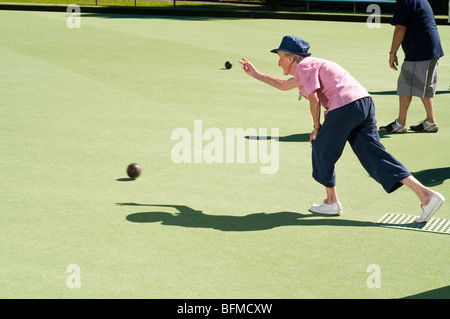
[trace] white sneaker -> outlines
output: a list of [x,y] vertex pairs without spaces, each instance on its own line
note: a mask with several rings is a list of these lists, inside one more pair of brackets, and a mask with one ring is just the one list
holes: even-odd
[[317,213],[329,215],[339,215],[342,211],[342,206],[340,202],[338,201],[337,203],[331,204],[327,204],[323,202],[319,205],[314,204],[308,209],[312,212]]
[[416,223],[421,223],[426,221],[438,210],[445,200],[444,196],[438,192],[434,192],[433,196],[427,205],[423,206],[421,206],[423,211],[422,215],[421,216],[416,218]]

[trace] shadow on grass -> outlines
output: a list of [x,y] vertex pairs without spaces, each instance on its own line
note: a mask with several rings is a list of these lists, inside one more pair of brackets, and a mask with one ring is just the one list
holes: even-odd
[[[281,137],[269,136],[245,136],[246,139],[251,140],[268,140],[275,139],[279,141],[280,142],[309,142],[310,134],[308,133],[299,133]],[[413,134],[431,134],[433,133],[423,132],[419,132],[407,131],[406,133],[398,134],[394,134],[382,132],[378,132],[379,134],[380,139],[386,138],[390,138],[394,135]]]
[[245,136],[246,139],[253,140],[268,140],[275,139],[281,142],[309,142],[310,137],[310,133],[300,133],[298,134],[294,134],[282,137],[262,136]]
[[439,288],[432,290],[426,291],[418,294],[409,296],[402,298],[403,299],[450,299],[450,286],[447,286]]
[[182,4],[178,4],[174,7],[170,2],[164,5],[144,6],[139,6],[104,5],[98,7],[94,6],[87,8],[83,8],[84,12],[79,15],[83,18],[88,18],[92,17],[96,18],[115,19],[127,19],[131,18],[138,19],[161,19],[191,21],[204,21],[229,19],[237,20],[243,17],[251,17],[257,13],[263,13],[271,14],[263,5],[254,4],[244,6],[228,5],[221,3],[216,4],[206,3],[198,4],[192,3]]
[[[372,95],[397,95],[397,91],[393,90],[395,91],[384,91],[368,92]],[[441,91],[436,91],[435,95],[446,94],[450,94],[450,90],[439,90]]]
[[167,205],[128,203],[118,203],[115,205],[124,206],[152,207],[175,208],[179,212],[174,214],[160,211],[140,212],[131,214],[126,217],[127,221],[138,223],[147,223],[160,222],[164,225],[199,228],[208,228],[223,231],[254,231],[265,230],[283,226],[335,226],[366,227],[375,226],[372,222],[357,221],[338,218],[333,218],[333,216],[327,216],[323,218],[315,218],[311,219],[311,217],[322,217],[325,215],[316,214],[312,213],[308,214],[304,214],[293,212],[257,213],[241,216],[219,215],[209,215],[202,212],[183,205]]
[[450,167],[445,167],[441,168],[438,168],[428,169],[416,172],[412,172],[413,176],[423,184],[426,186],[430,187],[435,186],[442,184],[445,180],[450,179]]
[[[103,10],[105,12],[97,13],[83,13],[79,15],[83,18],[94,18],[117,19],[159,19],[172,20],[195,21],[206,21],[224,19],[230,20],[239,18],[237,18],[222,16],[200,16],[194,9],[196,8],[184,7],[175,8],[169,7],[143,7],[139,8],[131,7],[116,7],[112,6]],[[165,13],[168,15],[161,15],[157,13]],[[206,10],[211,10],[215,8],[203,9]],[[226,13],[227,11],[220,8]],[[181,9],[186,9],[183,11],[179,10]],[[154,12],[150,11],[154,9]],[[107,12],[108,10],[112,12]]]
[[[299,133],[281,137],[265,136],[245,136],[246,139],[253,140],[268,140],[275,139],[279,141],[280,142],[309,142],[310,134],[308,133]],[[393,134],[381,132],[379,132],[379,135],[380,139],[385,138],[390,138]],[[412,134],[410,133],[419,134],[423,133],[425,134],[429,134],[431,133],[421,132],[414,132],[410,131],[402,134]]]
[[119,178],[115,180],[121,182],[126,182],[135,181],[135,179],[129,178]]
[[434,134],[436,133],[432,133],[423,131],[413,131],[409,130],[404,133],[390,133],[384,132],[378,131],[380,139],[385,138],[390,138],[396,136],[401,136],[411,134]]

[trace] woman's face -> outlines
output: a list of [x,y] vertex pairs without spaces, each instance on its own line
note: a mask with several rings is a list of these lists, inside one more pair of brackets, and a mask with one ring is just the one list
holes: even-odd
[[294,59],[293,57],[289,58],[286,58],[283,53],[282,51],[278,51],[279,60],[278,65],[283,69],[284,73],[284,75],[289,75],[289,74],[293,75],[294,73],[294,68],[292,68],[292,67],[294,63]]

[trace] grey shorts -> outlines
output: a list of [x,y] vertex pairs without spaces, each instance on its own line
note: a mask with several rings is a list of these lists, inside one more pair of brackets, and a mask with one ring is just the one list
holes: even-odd
[[426,97],[432,97],[435,95],[437,86],[437,80],[438,58],[433,60],[423,61],[405,61],[403,62],[397,84],[397,96],[416,96],[421,98]]

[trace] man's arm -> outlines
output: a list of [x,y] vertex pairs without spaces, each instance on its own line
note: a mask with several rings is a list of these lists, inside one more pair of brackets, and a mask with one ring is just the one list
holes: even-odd
[[406,30],[406,27],[401,25],[396,25],[395,28],[392,41],[389,60],[389,65],[392,69],[397,70],[398,63],[398,59],[396,54],[404,38]]

